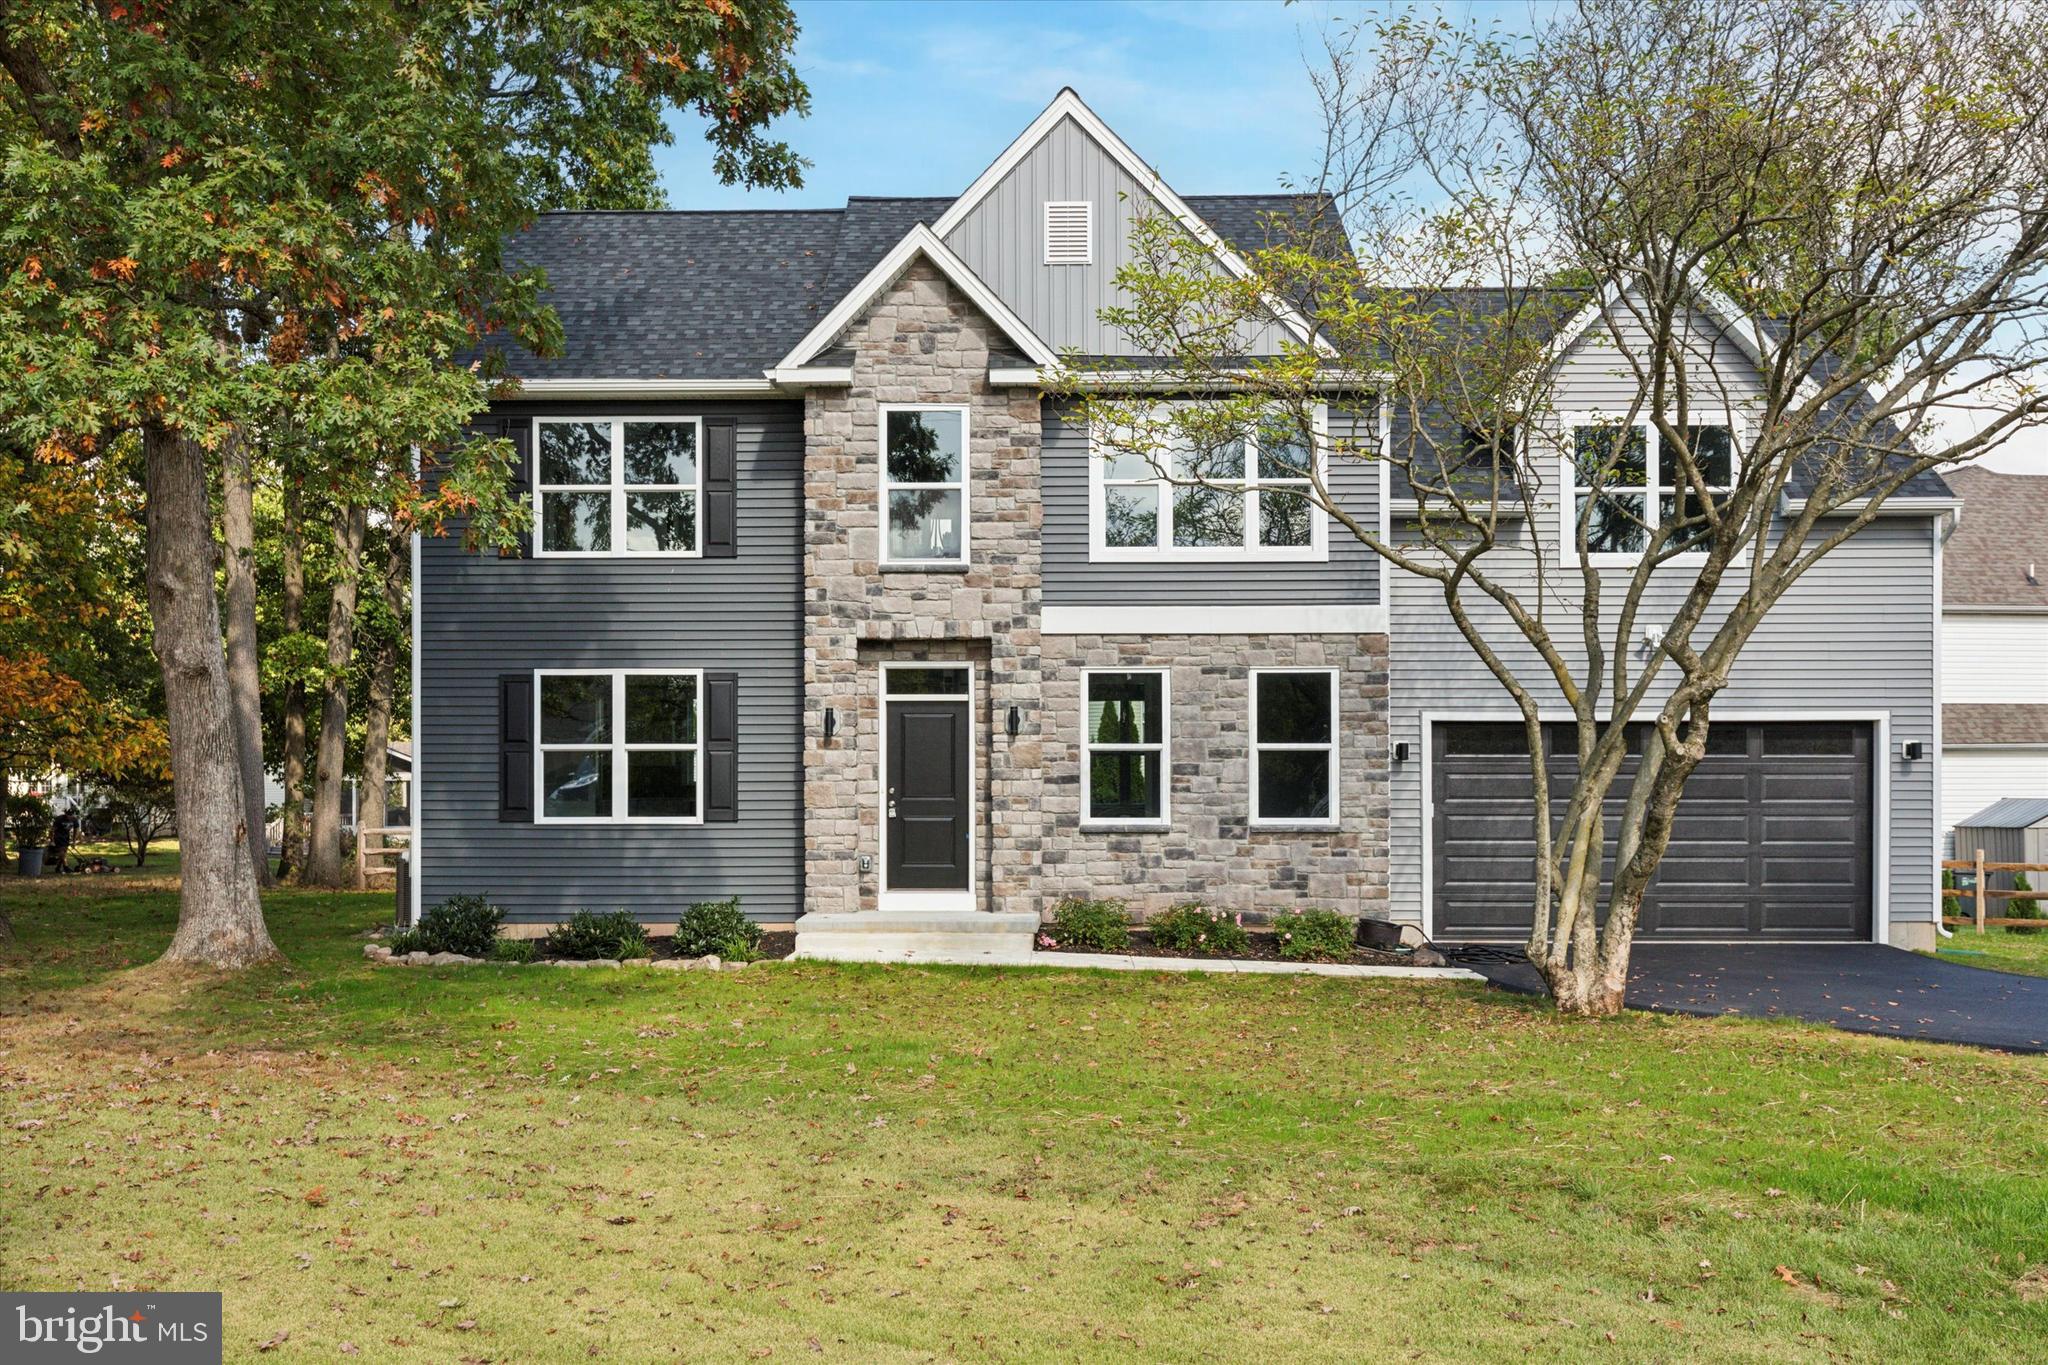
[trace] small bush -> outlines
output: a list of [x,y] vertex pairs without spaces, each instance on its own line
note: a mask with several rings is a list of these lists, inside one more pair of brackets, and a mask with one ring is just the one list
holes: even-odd
[[715,955],[726,961],[751,961],[756,957],[762,930],[741,912],[739,901],[737,897],[728,900],[693,904],[680,918],[675,937],[675,949],[679,956],[693,958]]
[[1070,898],[1059,902],[1055,908],[1050,931],[1056,945],[1064,947],[1083,947],[1101,951],[1120,951],[1129,947],[1129,925],[1125,902],[1119,899],[1090,900]]
[[[2037,920],[2042,918],[2042,913],[2038,900],[2032,897],[2017,897],[2006,902],[2005,917],[2018,919]],[[2026,874],[2022,872],[2013,874],[2013,887],[2015,891],[2024,892],[2033,890]],[[2009,932],[2021,934],[2039,934],[2046,925],[2008,925]]]
[[481,958],[490,956],[505,914],[483,896],[459,895],[450,897],[424,911],[412,932],[416,934],[423,951],[446,952]]
[[1188,951],[1211,955],[1241,955],[1249,949],[1249,936],[1238,919],[1195,903],[1176,906],[1146,922],[1154,945],[1177,951]]
[[1964,913],[1960,897],[1954,894],[1956,887],[1956,879],[1953,870],[1943,870],[1941,877],[1941,885],[1943,889],[1943,905],[1942,914],[1946,917],[1961,917]]
[[1280,956],[1292,960],[1341,960],[1350,957],[1356,932],[1355,922],[1328,909],[1296,910],[1275,923],[1275,933]]
[[494,942],[489,953],[489,960],[496,962],[515,964],[528,964],[533,962],[537,955],[535,941],[527,939],[509,939],[501,938]]
[[425,940],[417,929],[407,929],[395,933],[388,941],[388,946],[393,955],[401,956],[414,951],[430,951],[425,946]]
[[568,921],[550,931],[542,942],[543,951],[552,956],[572,960],[625,959],[649,956],[649,948],[644,928],[630,915],[622,911],[600,914],[580,909]]

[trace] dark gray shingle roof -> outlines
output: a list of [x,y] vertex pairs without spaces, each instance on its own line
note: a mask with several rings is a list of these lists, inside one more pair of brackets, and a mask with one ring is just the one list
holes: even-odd
[[[564,354],[543,360],[494,337],[512,372],[524,378],[710,379],[755,378],[778,360],[917,223],[935,222],[954,200],[930,197],[855,197],[843,209],[553,213],[541,217],[506,247],[510,263],[546,269],[549,299],[562,322]],[[1222,237],[1245,250],[1266,243],[1265,217],[1298,202],[1286,195],[1201,196],[1189,202]]]

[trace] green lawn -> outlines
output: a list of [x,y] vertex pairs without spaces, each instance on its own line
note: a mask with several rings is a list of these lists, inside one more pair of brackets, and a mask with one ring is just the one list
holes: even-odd
[[2038,976],[2048,976],[2048,926],[2037,932],[2017,931],[1996,927],[1989,928],[1980,936],[1972,928],[1956,927],[1952,938],[1941,941],[1936,951],[1937,957],[1967,965]]
[[79,881],[0,889],[21,937],[0,959],[0,1282],[16,1289],[131,1286],[225,1292],[228,1358],[284,1361],[1147,1359],[1921,1360],[2042,1358],[2048,1347],[2048,1064],[1773,1023],[1636,1016],[1594,1025],[1559,1022],[1534,1002],[1471,988],[1338,980],[771,964],[732,974],[371,968],[355,935],[387,914],[387,895],[274,894],[271,925],[292,966],[228,981],[133,971],[166,942],[176,911],[163,885]]

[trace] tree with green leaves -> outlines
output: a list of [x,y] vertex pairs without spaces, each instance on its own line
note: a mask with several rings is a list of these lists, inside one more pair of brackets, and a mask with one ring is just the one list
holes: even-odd
[[[487,403],[492,365],[453,363],[492,333],[544,352],[559,343],[559,327],[540,301],[541,277],[505,268],[502,241],[540,209],[563,204],[644,204],[656,195],[650,149],[668,139],[663,115],[681,107],[703,115],[720,174],[755,184],[795,184],[802,163],[765,126],[807,105],[790,60],[796,25],[784,0],[608,0],[537,6],[514,0],[419,6],[388,0],[254,0],[233,6],[26,0],[0,12],[0,419],[7,435],[50,461],[97,462],[129,434],[140,437],[152,643],[161,671],[183,867],[180,921],[166,961],[237,967],[275,956],[261,913],[242,776],[216,591],[213,475],[226,442],[259,429],[293,434],[287,471],[317,508],[384,508],[405,524],[433,530],[457,510],[501,538],[516,526],[502,442],[458,441],[463,422]],[[416,477],[412,450],[439,451],[433,480]]]
[[[1323,102],[1325,159],[1242,275],[1224,270],[1179,222],[1158,214],[1139,222],[1110,321],[1138,354],[1165,358],[1143,387],[1202,396],[1163,407],[1100,367],[1074,363],[1062,379],[1110,458],[1142,458],[1188,502],[1247,492],[1199,457],[1259,429],[1264,477],[1289,480],[1256,504],[1279,527],[1311,505],[1430,593],[1522,719],[1534,796],[1529,955],[1563,1011],[1601,1016],[1620,1010],[1636,924],[1688,779],[1706,756],[1712,712],[1766,614],[1924,474],[1983,453],[2048,417],[2048,398],[2031,381],[2048,356],[2048,93],[2029,74],[2048,67],[2048,14],[2037,0],[1953,0],[1923,7],[1824,0],[1577,0],[1519,37],[1407,10],[1339,32],[1312,78]],[[1573,341],[1600,348],[1610,425],[1567,452],[1557,400],[1560,357]],[[1415,502],[1386,532],[1331,495],[1330,464],[1385,460]],[[1314,461],[1319,407],[1347,400],[1387,417],[1370,438],[1329,442],[1330,463]],[[1262,358],[1245,343],[1290,307],[1314,338]],[[1577,769],[1569,789],[1552,782],[1545,714],[1569,714],[1557,755]],[[1654,433],[1669,474],[1644,479],[1643,433]],[[1976,409],[1973,425],[1941,421],[1957,403]]]

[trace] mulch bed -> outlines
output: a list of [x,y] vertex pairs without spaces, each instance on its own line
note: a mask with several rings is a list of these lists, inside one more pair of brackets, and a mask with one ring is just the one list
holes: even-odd
[[[1208,953],[1160,947],[1153,943],[1149,931],[1132,931],[1129,947],[1123,951],[1129,955],[1207,961],[1247,960],[1294,961],[1280,957],[1276,940],[1268,933],[1251,933],[1249,951],[1233,954]],[[1326,960],[1355,965],[1413,966],[1411,954],[1354,946],[1348,957]],[[1077,946],[1041,947],[1037,951],[1055,954],[1095,954],[1100,950]]]

